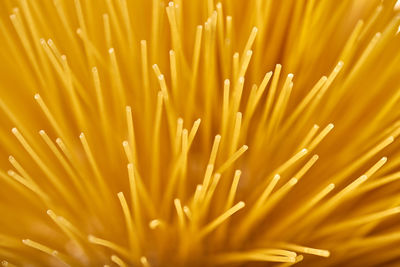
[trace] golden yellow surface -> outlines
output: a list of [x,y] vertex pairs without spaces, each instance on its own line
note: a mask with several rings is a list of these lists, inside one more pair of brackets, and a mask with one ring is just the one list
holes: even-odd
[[172,2],[156,0],[1,0],[0,5],[0,261],[3,266],[289,266],[400,266],[400,161],[398,137],[400,133],[400,2],[388,0],[228,0],[217,2],[210,0],[176,0]]

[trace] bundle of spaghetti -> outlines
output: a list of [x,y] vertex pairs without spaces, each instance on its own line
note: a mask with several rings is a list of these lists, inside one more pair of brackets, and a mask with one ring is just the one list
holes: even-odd
[[400,3],[392,0],[315,1],[265,0],[232,1],[84,0],[5,0],[0,2],[0,237],[0,259],[3,266],[289,266],[394,266],[400,264],[400,147],[397,139],[400,134],[400,33]]

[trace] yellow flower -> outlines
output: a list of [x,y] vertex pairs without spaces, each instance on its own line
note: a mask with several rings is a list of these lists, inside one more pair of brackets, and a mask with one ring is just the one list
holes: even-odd
[[270,266],[395,266],[400,264],[400,171],[400,156],[397,138],[400,133],[400,65],[399,4],[394,1],[274,0],[221,1],[105,0],[2,0],[0,5],[0,257],[3,266]]

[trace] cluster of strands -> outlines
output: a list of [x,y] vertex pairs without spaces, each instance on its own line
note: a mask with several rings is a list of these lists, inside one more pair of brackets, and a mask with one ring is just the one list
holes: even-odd
[[398,27],[400,5],[392,1],[223,1],[177,1],[166,3],[160,0],[48,1],[9,0],[0,2],[0,78],[0,214],[0,258],[3,266],[93,266],[205,266],[250,264],[256,262],[278,266],[289,266],[297,263],[312,266],[395,264],[400,262],[400,230],[399,221],[400,157],[395,139],[400,134],[399,107],[400,61]]

